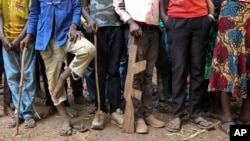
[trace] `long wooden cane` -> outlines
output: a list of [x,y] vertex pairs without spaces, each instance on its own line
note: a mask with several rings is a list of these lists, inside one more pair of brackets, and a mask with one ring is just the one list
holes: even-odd
[[96,85],[97,99],[97,103],[98,101],[97,106],[98,106],[97,108],[98,120],[99,123],[100,119],[100,113],[101,109],[100,106],[101,108],[100,97],[99,82],[98,76],[97,61],[97,40],[96,31],[94,34],[94,44],[96,48],[95,63],[94,61],[95,65],[95,77],[96,81],[95,79]]
[[24,48],[22,54],[21,67],[20,71],[21,71],[20,73],[21,77],[20,75],[19,90],[18,104],[17,111],[17,115],[16,119],[17,117],[16,128],[16,135],[20,134],[19,133],[19,121],[20,109],[20,105],[22,94],[22,90],[24,75],[24,67],[25,57],[27,49],[28,48]]

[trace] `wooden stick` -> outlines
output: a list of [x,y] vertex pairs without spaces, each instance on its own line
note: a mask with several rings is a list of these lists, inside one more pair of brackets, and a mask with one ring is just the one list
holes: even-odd
[[22,55],[21,65],[20,76],[19,91],[18,104],[17,111],[17,115],[16,119],[17,117],[16,126],[16,135],[20,134],[19,133],[19,120],[20,110],[20,106],[22,94],[22,90],[24,75],[24,69],[25,57],[27,49],[28,48],[24,48]]
[[95,65],[95,79],[96,85],[97,99],[98,104],[97,102],[98,105],[96,106],[98,106],[97,111],[98,117],[98,121],[100,121],[100,114],[101,108],[100,107],[101,105],[100,100],[100,96],[99,83],[98,74],[97,59],[97,40],[96,31],[94,34],[94,45],[96,48],[95,63],[94,61]]
[[207,131],[206,129],[201,129],[203,130],[200,130],[196,132],[193,134],[192,134],[189,136],[183,139],[185,141],[190,140],[188,139],[194,138],[194,137]]

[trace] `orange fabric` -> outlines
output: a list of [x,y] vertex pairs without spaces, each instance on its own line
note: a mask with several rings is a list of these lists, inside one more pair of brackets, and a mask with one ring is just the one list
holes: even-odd
[[206,0],[169,0],[169,5],[168,10],[167,12],[170,17],[177,18],[191,18],[203,16],[208,14],[208,10]]
[[250,0],[238,0],[241,2],[250,2]]

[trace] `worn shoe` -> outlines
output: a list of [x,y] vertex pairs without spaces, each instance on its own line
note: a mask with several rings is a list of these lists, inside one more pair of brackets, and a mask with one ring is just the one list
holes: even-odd
[[144,120],[145,119],[138,119],[136,122],[136,133],[140,134],[144,134],[148,133],[148,128]]
[[153,127],[160,128],[165,126],[165,123],[157,119],[152,115],[149,116],[145,118],[145,122],[149,125]]
[[124,116],[123,118],[123,112],[119,109],[116,110],[116,111],[111,114],[111,123],[115,124],[116,125],[121,128],[122,128]]
[[102,112],[104,111],[97,112],[99,111],[96,111],[94,119],[92,122],[92,127],[91,128],[96,130],[100,130],[104,129],[105,123],[106,113]]

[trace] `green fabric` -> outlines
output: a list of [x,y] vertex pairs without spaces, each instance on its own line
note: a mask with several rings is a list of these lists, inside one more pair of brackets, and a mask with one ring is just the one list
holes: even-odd
[[164,28],[165,27],[164,23],[160,20],[159,26],[160,28]]

